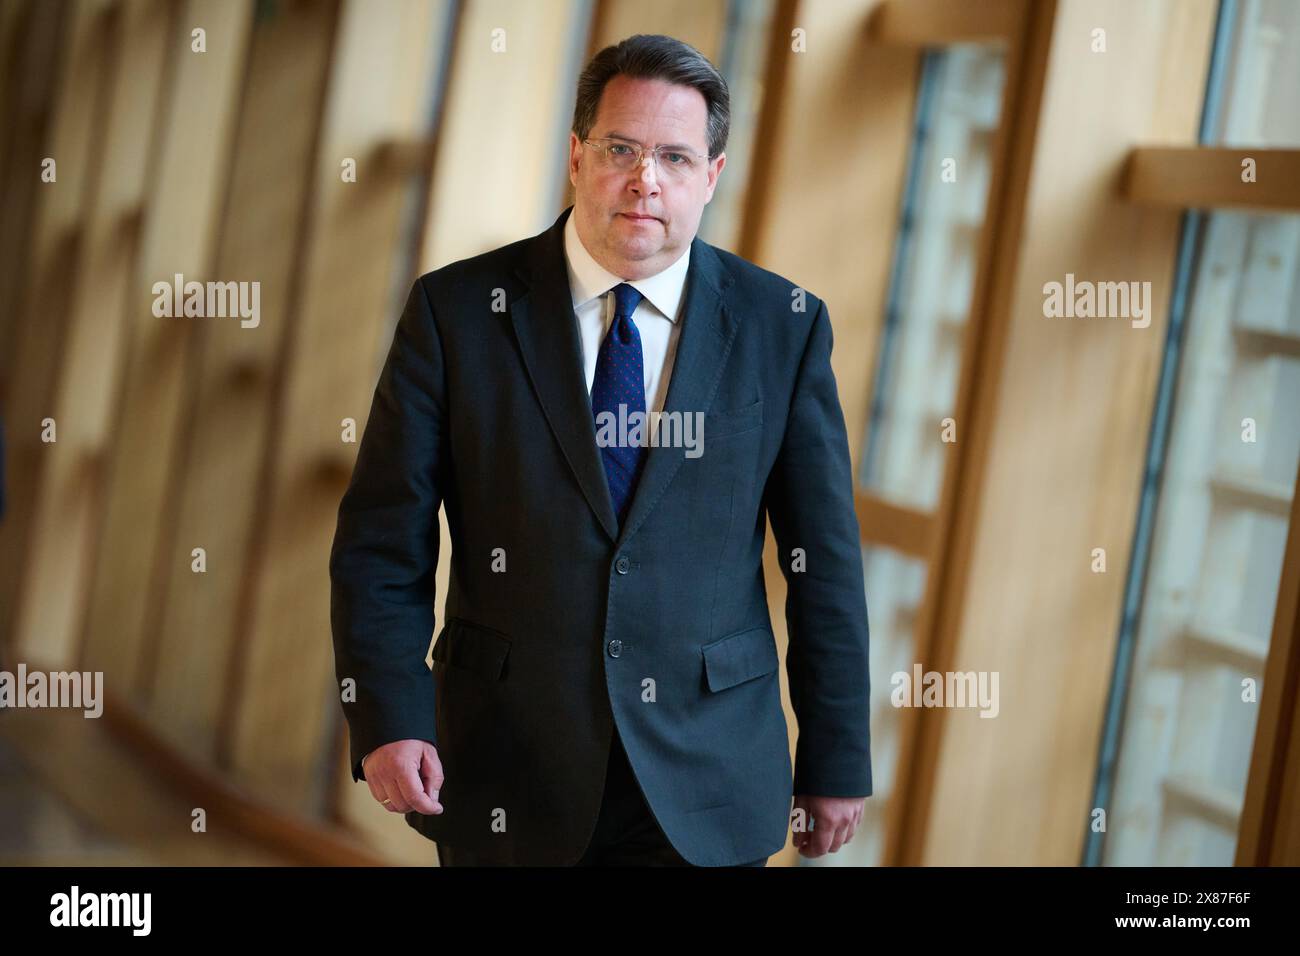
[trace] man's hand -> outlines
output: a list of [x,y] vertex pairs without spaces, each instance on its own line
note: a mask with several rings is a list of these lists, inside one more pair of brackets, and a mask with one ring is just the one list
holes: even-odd
[[796,796],[794,800],[794,809],[804,809],[809,829],[802,832],[796,831],[792,837],[792,844],[804,857],[817,858],[829,852],[837,852],[843,845],[851,840],[861,820],[866,797],[841,797]]
[[388,810],[403,814],[413,810],[428,815],[442,814],[444,808],[438,801],[439,792],[444,780],[443,770],[435,747],[427,741],[414,739],[389,742],[368,753],[362,760],[362,772],[373,796]]

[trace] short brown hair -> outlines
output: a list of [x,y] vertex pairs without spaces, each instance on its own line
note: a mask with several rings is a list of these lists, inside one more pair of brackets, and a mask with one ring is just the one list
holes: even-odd
[[572,129],[579,139],[586,139],[595,121],[600,99],[609,80],[618,75],[644,79],[655,79],[696,89],[704,97],[708,111],[706,127],[709,159],[715,158],[724,150],[729,131],[730,117],[729,91],[724,78],[709,60],[692,46],[670,36],[637,34],[599,51],[585,67],[578,81]]

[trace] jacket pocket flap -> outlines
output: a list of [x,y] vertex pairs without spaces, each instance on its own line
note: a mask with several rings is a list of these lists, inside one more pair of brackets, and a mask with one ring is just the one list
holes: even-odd
[[721,437],[746,431],[762,424],[763,401],[760,400],[745,407],[733,410],[711,412],[705,415],[703,432],[706,439]]
[[456,618],[449,618],[433,648],[432,659],[445,664],[470,670],[489,680],[495,681],[500,679],[510,648],[510,639],[503,633]]
[[774,638],[769,626],[761,625],[723,637],[702,647],[707,683],[710,690],[716,692],[773,672],[778,668],[779,660]]

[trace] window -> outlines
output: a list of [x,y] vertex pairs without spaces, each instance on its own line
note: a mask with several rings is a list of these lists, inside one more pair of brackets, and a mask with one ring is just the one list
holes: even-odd
[[[1300,450],[1295,409],[1300,408],[1300,215],[1218,211],[1187,216],[1167,361],[1148,465],[1148,491],[1139,521],[1095,805],[1108,808],[1107,833],[1090,834],[1087,859],[1109,865],[1232,865],[1249,766]],[[1279,146],[1300,143],[1300,117],[1293,108],[1294,90],[1300,87],[1300,5],[1273,0],[1223,3],[1202,128],[1204,142],[1234,146]]]
[[[939,439],[942,420],[954,412],[966,326],[975,284],[979,239],[983,227],[1004,83],[1004,58],[998,46],[956,45],[925,52],[920,78],[907,189],[901,213],[891,287],[878,358],[860,486],[873,497],[930,515],[937,509],[947,460]],[[896,784],[902,726],[898,711],[891,705],[891,674],[910,673],[917,658],[915,624],[926,594],[928,560],[870,541],[862,549],[871,638],[873,794],[855,838],[838,853],[819,862],[825,865],[876,865],[884,861],[887,812]]]

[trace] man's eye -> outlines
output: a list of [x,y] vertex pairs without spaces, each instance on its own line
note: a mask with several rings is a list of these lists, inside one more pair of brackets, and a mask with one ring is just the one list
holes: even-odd
[[630,155],[632,151],[630,146],[623,144],[612,144],[610,147],[611,154],[617,156],[623,156]]
[[669,161],[672,165],[688,165],[690,161],[689,157],[681,153],[671,152],[666,154]]

